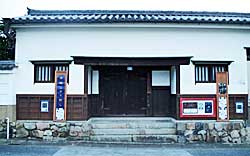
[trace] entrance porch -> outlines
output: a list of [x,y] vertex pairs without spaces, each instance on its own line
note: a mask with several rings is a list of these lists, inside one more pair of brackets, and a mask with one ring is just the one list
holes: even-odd
[[75,64],[84,64],[84,93],[88,98],[88,113],[89,117],[120,116],[134,116],[141,117],[148,116],[152,117],[157,116],[167,116],[176,118],[178,109],[177,102],[177,97],[180,93],[180,65],[188,65],[191,57],[178,57],[142,58],[100,57],[83,57],[79,56],[74,58],[73,56]]

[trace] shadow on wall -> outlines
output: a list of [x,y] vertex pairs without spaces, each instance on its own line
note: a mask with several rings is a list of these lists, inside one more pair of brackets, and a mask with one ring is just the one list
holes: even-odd
[[16,119],[16,105],[0,105],[0,120],[2,119],[6,119],[4,118],[9,117],[10,121],[15,121]]

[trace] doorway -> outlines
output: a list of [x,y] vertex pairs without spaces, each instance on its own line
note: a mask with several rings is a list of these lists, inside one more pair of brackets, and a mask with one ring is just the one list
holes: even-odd
[[147,109],[147,98],[146,94],[147,90],[147,71],[140,67],[113,66],[105,66],[100,69],[100,94],[102,99],[104,115],[111,116],[145,116]]

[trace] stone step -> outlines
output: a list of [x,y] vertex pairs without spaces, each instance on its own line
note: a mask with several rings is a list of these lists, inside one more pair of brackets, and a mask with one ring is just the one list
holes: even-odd
[[94,122],[111,122],[109,121],[114,122],[144,122],[142,121],[150,122],[148,121],[157,122],[173,122],[174,120],[173,118],[165,117],[102,117],[104,118],[97,117],[93,117],[89,120],[93,123]]
[[92,141],[96,141],[101,142],[99,141],[108,142],[136,142],[153,143],[172,143],[177,142],[177,135],[98,135],[96,136],[91,136],[90,139]]
[[145,123],[138,123],[133,122],[129,123],[91,123],[91,127],[94,129],[124,129],[128,128],[132,129],[132,128],[136,129],[136,128],[138,129],[143,128],[147,129],[151,129],[168,128],[176,128],[176,124],[172,122],[155,123],[153,122],[154,123],[149,122]]
[[93,129],[93,135],[152,135],[172,135],[176,134],[176,129],[174,128],[161,128],[157,129]]

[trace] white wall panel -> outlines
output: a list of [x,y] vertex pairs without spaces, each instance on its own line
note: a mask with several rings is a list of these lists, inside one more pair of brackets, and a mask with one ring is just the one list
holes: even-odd
[[[17,28],[16,61],[20,67],[17,73],[17,77],[23,80],[17,82],[17,93],[54,93],[54,84],[34,84],[33,71],[33,66],[28,60],[57,60],[72,59],[71,56],[125,56],[129,57],[162,56],[193,56],[192,60],[207,60],[211,61],[222,60],[234,61],[229,67],[229,94],[235,93],[239,94],[248,92],[247,87],[247,67],[244,47],[250,47],[250,30],[227,29],[187,28],[133,28],[99,28],[75,27],[73,28]],[[180,80],[181,94],[215,94],[215,84],[195,84],[194,75],[194,66],[192,64],[185,66],[181,66],[180,70],[181,74]],[[75,65],[70,65],[70,83],[68,87],[68,93],[83,93],[83,66]]]
[[0,105],[13,105],[15,104],[15,100],[14,83],[14,73],[4,73],[0,71]]

